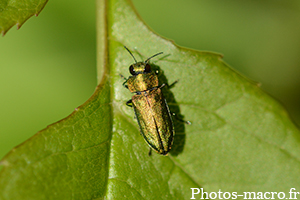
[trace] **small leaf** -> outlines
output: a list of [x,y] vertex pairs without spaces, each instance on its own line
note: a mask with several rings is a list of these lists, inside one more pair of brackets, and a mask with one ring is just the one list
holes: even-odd
[[[94,199],[105,194],[108,170],[108,166],[109,150],[111,134],[111,117],[102,118],[101,116],[109,115],[110,111],[109,100],[109,86],[107,81],[103,80],[92,97],[85,104],[78,108],[68,117],[56,123],[49,126],[22,144],[12,150],[2,161],[3,168],[0,174],[0,199],[72,199],[72,195],[76,199]],[[99,118],[102,120],[94,120]]]
[[48,0],[24,0],[20,1],[10,0],[0,0],[0,33],[5,34],[12,26],[17,25],[18,30],[19,29],[25,21],[29,18],[34,15],[38,15],[44,7]]
[[[98,32],[98,41],[103,41],[99,46],[101,65],[104,79],[91,98],[68,117],[50,126],[10,152],[2,161],[3,168],[0,174],[0,199],[145,199],[191,199],[191,188],[203,188],[209,198],[210,192],[227,192],[242,195],[246,192],[283,192],[287,195],[291,188],[299,188],[300,162],[300,138],[299,131],[280,104],[262,91],[259,87],[237,73],[224,63],[221,55],[209,52],[201,52],[179,47],[172,42],[153,33],[138,17],[132,8],[131,3],[125,0],[113,0],[108,3],[103,26],[107,26],[107,30]],[[130,49],[138,60],[143,60],[163,50],[164,54],[151,59],[151,65],[159,74],[160,82],[170,85],[179,78],[179,81],[170,88],[164,87],[163,91],[172,111],[180,118],[191,121],[191,126],[174,119],[176,133],[173,147],[168,156],[162,156],[155,153],[148,157],[149,148],[140,134],[132,108],[127,107],[125,103],[133,95],[122,86],[120,75],[129,76],[128,68],[134,61],[125,49],[124,45]],[[105,69],[107,60],[109,70]],[[200,193],[194,197],[200,199]],[[108,61],[104,56],[109,54]],[[108,52],[100,51],[108,48]]]

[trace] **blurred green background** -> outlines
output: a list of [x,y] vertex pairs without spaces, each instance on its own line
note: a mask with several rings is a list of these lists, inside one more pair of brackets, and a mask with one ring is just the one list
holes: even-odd
[[[0,154],[1,158],[13,147],[23,142],[38,131],[70,114],[74,109],[86,101],[92,94],[96,86],[96,64],[95,1],[50,0],[39,16],[31,18],[18,31],[14,26],[0,41]],[[247,77],[262,84],[262,88],[270,94],[281,101],[290,113],[293,120],[300,125],[300,0],[294,0],[285,1],[279,0],[244,0],[208,0],[176,0],[134,0],[133,2],[144,21],[156,32],[175,41],[179,45],[201,50],[218,52],[224,54],[224,60],[235,69]],[[128,66],[124,66],[124,70],[128,70]]]

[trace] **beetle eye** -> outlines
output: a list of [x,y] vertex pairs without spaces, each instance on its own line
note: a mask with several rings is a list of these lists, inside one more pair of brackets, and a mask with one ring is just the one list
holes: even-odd
[[129,68],[129,70],[132,75],[136,75],[136,73],[132,64]]
[[150,64],[147,63],[145,66],[144,70],[144,74],[145,73],[151,72],[151,68]]

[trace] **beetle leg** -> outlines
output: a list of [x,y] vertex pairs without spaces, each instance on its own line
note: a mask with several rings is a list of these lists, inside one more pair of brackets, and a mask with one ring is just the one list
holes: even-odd
[[128,85],[126,84],[128,80],[129,79],[125,79],[127,78],[125,77],[121,74],[119,74],[121,78],[123,78],[125,81],[122,85],[126,88],[128,89]]
[[148,155],[151,156],[152,155],[152,151],[150,146]]
[[169,89],[173,87],[179,80],[174,81],[171,85],[170,85],[166,83],[164,83],[158,88],[164,88],[162,87],[167,86]]
[[186,124],[191,125],[191,122],[190,121],[186,121],[180,118],[175,114],[177,113],[172,113],[172,114],[176,120],[177,120],[181,122]]
[[119,74],[121,78],[125,80],[126,81],[127,81],[126,77],[121,74]]
[[131,99],[127,101],[126,104],[127,106],[132,107],[132,99]]
[[159,87],[160,90],[162,88],[167,85],[164,83],[160,86]]
[[128,84],[127,86],[125,81],[122,85],[126,88],[128,89]]

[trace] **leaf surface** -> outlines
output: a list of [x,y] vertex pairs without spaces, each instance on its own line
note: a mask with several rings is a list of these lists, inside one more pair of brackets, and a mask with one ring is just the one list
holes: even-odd
[[29,18],[34,15],[38,15],[44,7],[48,0],[20,0],[22,1],[14,0],[0,0],[0,33],[5,34],[12,26],[17,25],[18,30],[19,29],[25,21]]
[[[99,41],[106,40],[98,50],[107,45],[107,52],[99,55],[109,55],[107,61],[108,71],[103,64],[101,71],[104,78],[92,97],[67,118],[43,130],[8,154],[2,161],[3,168],[0,174],[0,199],[45,199],[162,199],[184,199],[191,198],[191,188],[204,188],[204,192],[236,192],[241,195],[245,192],[285,192],[287,196],[290,188],[299,188],[300,160],[299,130],[295,126],[282,106],[275,100],[265,93],[255,84],[232,70],[222,59],[221,55],[209,52],[202,52],[178,47],[172,42],[153,33],[137,16],[130,2],[123,0],[112,0],[107,4],[107,32],[99,32]],[[176,133],[173,147],[168,156],[162,156],[153,152],[152,156],[148,156],[149,148],[140,134],[133,110],[124,104],[134,95],[122,86],[123,80],[120,75],[129,76],[128,68],[134,61],[125,49],[124,45],[130,49],[137,60],[144,60],[161,51],[165,53],[150,60],[152,68],[159,72],[160,83],[171,84],[178,79],[180,80],[170,88],[164,86],[163,91],[172,112],[176,113],[178,117],[191,121],[191,126],[174,119]],[[195,198],[201,198],[199,193]],[[99,58],[102,62],[105,58]]]
[[[92,97],[84,104],[75,110],[71,115],[39,132],[27,141],[13,149],[1,162],[3,168],[0,173],[0,199],[94,199],[105,194],[105,189],[108,171],[108,166],[109,150],[111,134],[111,117],[102,118],[101,116],[110,113],[109,98],[110,89],[107,81],[103,80]],[[101,120],[94,120],[100,118]]]

